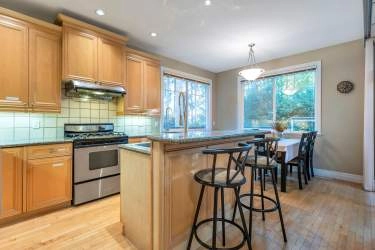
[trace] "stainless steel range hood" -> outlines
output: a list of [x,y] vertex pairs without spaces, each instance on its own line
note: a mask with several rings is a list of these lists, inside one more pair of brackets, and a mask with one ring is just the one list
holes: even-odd
[[86,82],[75,80],[70,80],[65,82],[65,92],[66,96],[70,97],[87,98],[92,98],[110,100],[114,98],[121,97],[125,95],[126,91],[123,87],[119,86],[109,86],[101,85],[96,83]]

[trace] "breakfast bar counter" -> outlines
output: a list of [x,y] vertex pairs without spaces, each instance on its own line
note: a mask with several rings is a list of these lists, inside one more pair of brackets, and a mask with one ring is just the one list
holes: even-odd
[[[233,130],[229,131],[193,131],[186,133],[164,133],[148,136],[149,144],[143,143],[134,146],[139,147],[151,148],[147,150],[137,150],[129,144],[120,148],[121,188],[121,221],[123,225],[123,234],[139,249],[152,249],[156,250],[173,249],[185,249],[193,218],[195,208],[199,194],[199,186],[193,179],[194,173],[202,169],[210,167],[212,163],[211,156],[201,154],[202,150],[209,147],[234,147],[240,142],[245,142],[252,139],[257,135],[261,135],[268,132],[257,130]],[[205,217],[211,214],[213,199],[212,190],[209,191],[204,199],[200,216]],[[225,167],[227,163],[227,156],[218,156],[216,165]],[[230,209],[234,201],[234,196],[226,195],[226,208]],[[249,189],[245,186],[244,191]]]

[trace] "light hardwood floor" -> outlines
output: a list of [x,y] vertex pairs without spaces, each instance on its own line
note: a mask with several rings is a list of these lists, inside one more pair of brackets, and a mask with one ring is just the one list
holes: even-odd
[[[298,190],[295,179],[288,179],[288,193],[281,194],[284,217],[288,239],[288,243],[284,245],[278,218],[276,213],[266,214],[266,221],[262,222],[260,215],[255,214],[252,249],[375,249],[375,194],[362,191],[360,185],[331,180],[320,179],[315,177],[303,191]],[[119,196],[114,196],[105,199],[77,207],[72,207],[5,227],[0,228],[0,249],[128,249],[134,249],[130,242],[121,235],[121,225],[119,221]],[[267,192],[271,191],[271,186],[267,184]]]

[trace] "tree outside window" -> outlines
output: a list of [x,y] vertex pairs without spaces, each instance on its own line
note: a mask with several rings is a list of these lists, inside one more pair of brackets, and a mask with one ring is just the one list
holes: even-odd
[[298,72],[290,73],[267,77],[254,81],[244,83],[244,128],[271,128],[274,121],[283,121],[287,122],[290,131],[309,131],[316,130],[315,107],[315,87],[316,89],[315,69]]

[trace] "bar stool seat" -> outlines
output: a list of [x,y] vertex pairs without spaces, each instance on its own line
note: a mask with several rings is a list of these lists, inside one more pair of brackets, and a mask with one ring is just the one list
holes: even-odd
[[254,164],[260,165],[264,165],[264,167],[267,167],[269,165],[277,165],[277,163],[273,158],[269,158],[269,162],[267,165],[267,157],[265,156],[257,156],[257,160],[255,157],[256,156],[249,156],[246,162],[247,165],[256,165]]
[[225,168],[216,168],[214,172],[214,178],[212,178],[212,170],[210,169],[206,169],[198,171],[194,176],[194,179],[199,183],[203,185],[206,185],[216,187],[228,187],[226,188],[234,187],[238,187],[239,185],[243,185],[246,181],[246,179],[243,174],[233,169],[232,168],[229,172],[229,177],[232,181],[229,183],[227,183],[227,169]]

